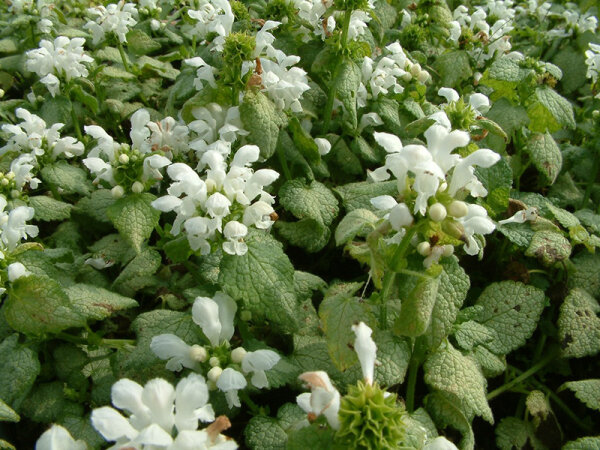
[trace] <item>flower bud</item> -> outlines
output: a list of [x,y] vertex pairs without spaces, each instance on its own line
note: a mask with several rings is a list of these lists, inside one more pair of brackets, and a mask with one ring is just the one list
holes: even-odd
[[466,203],[462,201],[455,200],[449,205],[447,210],[450,216],[457,218],[463,217],[467,215],[468,211],[468,207]]
[[435,222],[440,222],[444,220],[446,218],[447,214],[446,208],[440,203],[436,203],[429,207],[429,217]]
[[208,356],[207,350],[203,347],[199,345],[195,344],[191,346],[190,351],[190,355],[191,359],[192,359],[199,362],[205,362]]
[[144,188],[144,186],[141,182],[137,181],[133,183],[132,188],[132,192],[139,194],[139,193],[143,192]]
[[416,78],[418,77],[422,69],[421,68],[420,64],[416,63],[412,65],[409,70],[410,70],[411,75],[412,75]]
[[418,81],[424,84],[430,79],[430,76],[428,72],[426,71],[421,71],[416,77]]
[[118,199],[124,196],[124,188],[118,185],[116,186],[114,186],[111,190],[111,194],[114,199]]
[[443,251],[442,255],[445,257],[447,257],[451,256],[454,252],[454,246],[449,244],[443,246]]
[[7,178],[3,178],[1,181],[1,183],[3,186],[7,186],[10,182]]
[[218,367],[220,363],[219,358],[218,358],[214,356],[209,359],[209,365],[212,367]]
[[240,364],[247,353],[247,351],[242,347],[238,347],[231,351],[231,358],[234,363]]
[[129,157],[127,154],[123,153],[121,154],[120,154],[118,159],[121,164],[127,164],[129,161]]
[[219,367],[214,367],[209,370],[207,374],[207,378],[211,381],[215,383],[219,378],[224,370]]
[[420,255],[424,256],[428,256],[429,255],[431,251],[431,247],[428,241],[421,241],[417,246],[417,251]]
[[252,315],[251,311],[246,310],[242,310],[240,314],[240,319],[243,321],[247,322],[251,320],[252,319]]

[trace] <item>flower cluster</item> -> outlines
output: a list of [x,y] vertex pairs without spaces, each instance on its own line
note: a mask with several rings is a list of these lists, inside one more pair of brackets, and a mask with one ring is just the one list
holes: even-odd
[[217,388],[225,393],[229,407],[241,406],[238,391],[249,386],[246,377],[250,377],[250,384],[258,389],[267,388],[268,382],[265,371],[274,367],[281,357],[273,351],[264,349],[249,352],[240,346],[230,351],[230,341],[234,333],[234,322],[237,306],[234,299],[219,291],[213,298],[203,297],[196,298],[192,308],[192,317],[195,323],[200,326],[210,344],[206,346],[195,344],[190,346],[174,334],[165,334],[153,337],[150,348],[160,358],[168,361],[166,366],[168,370],[178,371],[185,367],[193,370],[208,369],[207,375],[211,388]]
[[95,17],[95,21],[88,21],[83,28],[88,30],[92,33],[93,39],[93,43],[97,44],[106,40],[106,34],[113,33],[116,35],[120,43],[127,42],[126,35],[130,28],[137,24],[138,12],[135,3],[126,3],[122,0],[117,3],[113,3],[106,6],[101,5],[88,9],[88,15]]
[[592,43],[589,43],[589,50],[585,51],[586,60],[585,61],[587,68],[586,74],[587,78],[591,78],[593,83],[597,82],[600,72],[600,45]]
[[246,145],[237,150],[228,165],[226,158],[231,154],[231,142],[217,140],[202,153],[198,168],[204,171],[204,178],[185,163],[176,163],[169,166],[167,172],[174,183],[167,189],[168,195],[159,198],[152,203],[155,208],[164,212],[173,211],[177,214],[171,230],[172,235],[178,235],[183,227],[192,250],[207,254],[211,252],[211,242],[218,240],[218,236],[222,234],[226,241],[222,245],[223,250],[230,254],[244,255],[248,249],[243,240],[250,226],[260,229],[269,229],[273,223],[270,216],[274,211],[272,205],[275,199],[263,189],[276,180],[280,175],[272,169],[260,169],[254,172],[249,166],[258,160],[260,154],[258,146]]
[[140,193],[163,178],[159,169],[171,164],[171,160],[157,150],[164,147],[177,142],[170,133],[165,131],[169,123],[174,122],[172,118],[167,118],[157,124],[150,121],[149,113],[145,109],[140,109],[133,114],[131,118],[132,128],[130,134],[132,145],[117,143],[101,126],[93,125],[84,127],[85,133],[96,140],[96,146],[89,151],[87,156],[82,162],[95,177],[94,182],[112,188],[113,196],[119,199],[128,189],[135,193]]
[[38,49],[31,50],[26,53],[27,59],[25,66],[28,71],[36,73],[41,78],[40,80],[47,88],[53,97],[59,92],[60,82],[58,75],[68,81],[74,78],[87,77],[88,71],[84,63],[91,63],[95,60],[85,53],[83,46],[85,39],[81,38],[76,38],[70,39],[64,36],[59,36],[52,42],[45,40],[41,40]]
[[[393,240],[396,241],[404,236],[406,228],[412,225],[414,221],[413,214],[422,217],[428,216],[433,223],[431,228],[423,234],[425,238],[417,247],[418,252],[428,257],[424,262],[427,267],[435,262],[442,256],[451,254],[453,250],[452,243],[458,244],[462,241],[467,254],[474,255],[480,251],[480,245],[475,236],[491,233],[495,228],[493,221],[487,216],[487,211],[482,206],[464,201],[468,195],[475,197],[484,197],[488,192],[475,175],[474,167],[490,167],[501,158],[498,154],[488,149],[477,149],[465,157],[453,152],[455,149],[467,146],[470,140],[469,134],[459,130],[451,131],[447,117],[442,113],[438,113],[439,122],[433,125],[424,133],[428,146],[412,145],[403,146],[399,138],[388,133],[374,133],[375,140],[388,152],[385,165],[370,173],[371,180],[377,182],[389,179],[391,173],[396,179],[401,202],[388,195],[372,198],[371,203],[378,209],[386,213],[385,218],[390,221],[392,229],[397,233]],[[440,230],[449,236],[448,242],[439,239],[432,247],[429,242],[430,235],[436,234],[438,239]]]
[[198,10],[192,9],[187,10],[189,17],[197,21],[191,33],[203,40],[209,35],[215,33],[217,36],[212,40],[213,50],[222,51],[225,39],[231,32],[235,18],[228,0],[205,0],[201,2]]
[[[91,416],[92,425],[106,440],[115,442],[115,448],[182,450],[193,448],[217,448],[225,450],[237,449],[237,444],[220,433],[231,426],[226,416],[216,417],[213,408],[209,401],[209,391],[205,380],[200,374],[191,374],[180,380],[175,388],[167,381],[159,378],[151,380],[143,387],[130,379],[121,379],[112,386],[111,393],[112,402],[115,407],[129,413],[128,418],[112,407],[102,407],[93,410]],[[213,423],[206,428],[198,430],[198,421]],[[174,429],[178,433],[173,437]]]

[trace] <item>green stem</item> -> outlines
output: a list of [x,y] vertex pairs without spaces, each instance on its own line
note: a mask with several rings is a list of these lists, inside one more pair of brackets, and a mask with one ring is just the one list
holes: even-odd
[[[328,96],[324,114],[323,134],[327,133],[329,129],[337,87],[339,80],[339,75],[342,65],[343,58],[339,57],[337,60],[335,68],[332,77],[332,84]],[[340,41],[342,52],[346,49],[347,44],[347,40],[352,12],[351,10],[346,10],[344,16],[341,40],[341,43]]]
[[414,410],[415,392],[418,373],[420,366],[420,359],[415,356],[414,350],[409,364],[406,397],[406,408],[409,413],[412,413]]
[[588,425],[582,423],[579,417],[557,396],[552,390],[542,383],[534,379],[533,381],[534,386],[540,390],[546,393],[553,402],[581,429],[589,433],[593,431],[593,428]]
[[[108,347],[113,348],[122,348],[128,345],[135,345],[137,341],[134,339],[101,339],[99,343],[100,346]],[[60,332],[55,335],[59,338],[65,341],[80,345],[90,345],[87,339],[79,336],[75,336],[64,332]]]
[[389,295],[397,274],[395,270],[398,266],[400,261],[404,256],[413,236],[416,232],[416,227],[409,228],[398,247],[394,253],[391,260],[391,264],[389,264],[389,270],[384,277],[381,295],[382,304],[388,300]]
[[129,64],[127,63],[127,59],[125,54],[124,49],[121,42],[118,42],[118,48],[121,58],[123,64],[125,69],[127,72],[131,72]]
[[246,391],[240,390],[238,394],[240,398],[250,409],[252,414],[254,415],[258,415],[262,412],[261,411],[260,407],[254,402],[253,402],[249,396]]
[[556,354],[551,353],[526,371],[522,373],[511,381],[503,385],[491,392],[487,396],[487,400],[489,401],[512,388],[522,382],[536,373],[556,358]]
[[71,115],[73,123],[73,126],[75,130],[78,140],[80,141],[84,140],[82,135],[79,121],[77,115],[75,111],[73,102],[71,100]]
[[291,180],[292,176],[290,170],[288,166],[286,157],[285,156],[285,150],[283,146],[281,145],[277,145],[277,150],[276,150],[279,161],[282,167],[283,173],[286,180]]

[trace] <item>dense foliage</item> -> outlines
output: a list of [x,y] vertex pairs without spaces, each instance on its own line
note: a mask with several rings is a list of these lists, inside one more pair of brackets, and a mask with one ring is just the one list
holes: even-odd
[[600,177],[600,38],[595,1],[549,3],[489,0],[460,3],[450,0],[142,0],[101,5],[83,0],[9,0],[0,4],[0,367],[0,447],[51,449],[119,448],[196,449],[462,448],[600,449],[600,363]]

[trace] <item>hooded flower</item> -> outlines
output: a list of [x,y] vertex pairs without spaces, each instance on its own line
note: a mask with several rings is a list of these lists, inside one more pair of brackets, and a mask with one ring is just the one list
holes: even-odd
[[122,379],[113,385],[111,392],[112,403],[115,407],[127,412],[127,418],[110,406],[92,410],[91,421],[93,426],[107,441],[116,441],[116,449],[130,446],[136,448],[146,445],[162,448],[170,448],[174,441],[172,435],[174,427],[178,432],[187,431],[197,431],[198,421],[209,422],[214,420],[214,411],[208,401],[208,390],[204,378],[197,374],[190,374],[179,382],[176,389],[168,382],[159,378],[151,380],[143,387],[137,383],[128,379]]
[[336,430],[340,428],[340,423],[338,415],[340,406],[340,394],[331,382],[327,373],[323,371],[317,371],[313,372],[306,372],[299,376],[299,379],[304,382],[311,392],[297,395],[297,404],[306,412],[317,416],[324,415],[332,428]]
[[197,297],[192,308],[192,315],[194,322],[200,326],[213,347],[217,346],[224,341],[229,341],[234,333],[234,320],[237,309],[237,305],[233,299],[224,293],[218,291],[213,298],[201,297]]
[[361,322],[356,325],[352,325],[352,330],[356,336],[354,343],[354,347],[360,362],[364,379],[366,384],[371,385],[374,379],[374,371],[377,347],[375,343],[371,337],[372,331],[364,322]]

